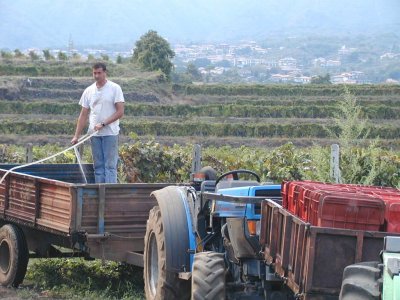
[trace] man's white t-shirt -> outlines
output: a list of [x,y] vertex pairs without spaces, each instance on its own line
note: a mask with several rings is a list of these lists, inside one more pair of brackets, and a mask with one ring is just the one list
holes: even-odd
[[[96,83],[94,83],[85,89],[80,100],[79,104],[83,107],[90,109],[89,120],[89,125],[88,132],[90,133],[94,131],[95,125],[105,121],[109,117],[116,112],[115,102],[125,102],[121,87],[117,84],[109,80],[106,83],[102,88],[97,88]],[[117,120],[110,124],[109,124],[98,131],[97,135],[102,136],[115,135],[119,135],[119,120]]]

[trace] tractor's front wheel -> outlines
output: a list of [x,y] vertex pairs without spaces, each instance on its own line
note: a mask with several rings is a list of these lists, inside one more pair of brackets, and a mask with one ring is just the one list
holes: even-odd
[[200,252],[195,254],[194,258],[192,274],[192,300],[202,300],[225,299],[225,281],[226,271],[223,253],[211,252]]
[[145,246],[144,251],[144,278],[146,299],[150,300],[189,299],[190,283],[189,281],[184,281],[178,278],[178,274],[167,271],[166,266],[165,239],[161,212],[159,207],[155,206],[150,212],[147,224],[146,233],[144,241]]

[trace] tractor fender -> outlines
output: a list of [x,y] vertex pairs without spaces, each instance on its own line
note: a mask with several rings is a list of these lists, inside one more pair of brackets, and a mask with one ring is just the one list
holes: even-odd
[[160,209],[164,233],[165,238],[166,270],[168,271],[177,273],[182,272],[190,272],[193,262],[193,258],[196,247],[196,242],[195,235],[193,231],[193,219],[191,213],[187,187],[169,186],[162,189],[152,192],[151,195],[156,198]]

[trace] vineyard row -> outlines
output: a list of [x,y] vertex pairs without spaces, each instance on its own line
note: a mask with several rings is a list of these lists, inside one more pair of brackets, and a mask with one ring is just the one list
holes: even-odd
[[[249,118],[330,118],[335,117],[339,111],[338,105],[304,105],[300,106],[280,105],[273,106],[228,104],[213,104],[193,106],[194,105],[162,105],[140,104],[126,103],[125,108],[125,114],[129,116],[154,116],[177,117],[189,117],[193,116],[204,117],[226,117]],[[5,114],[42,114],[65,115],[79,115],[80,106],[76,103],[33,102],[11,101],[0,101],[0,113]],[[400,107],[395,107],[388,105],[369,105],[367,106],[362,106],[363,116],[370,119],[400,119]]]
[[[138,120],[130,121],[124,120],[121,124],[121,133],[127,135],[132,132],[141,135],[166,136],[208,136],[227,137],[231,136],[236,137],[252,137],[261,138],[266,137],[299,138],[307,137],[322,138],[331,137],[331,132],[338,134],[339,130],[338,126],[310,123],[277,124],[257,123],[218,123],[190,122],[136,121]],[[19,134],[28,135],[32,134],[55,135],[73,134],[75,127],[75,122],[63,120],[33,121],[15,121],[5,120],[0,123],[0,134]],[[400,138],[400,128],[393,125],[387,125],[385,126],[368,126],[369,138],[393,139]]]

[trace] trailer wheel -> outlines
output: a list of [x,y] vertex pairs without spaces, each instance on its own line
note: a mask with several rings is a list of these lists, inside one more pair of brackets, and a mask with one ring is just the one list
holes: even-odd
[[342,285],[339,300],[372,300],[374,299],[379,300],[381,295],[380,289],[381,283],[381,271],[379,268],[379,262],[363,262],[348,266],[344,269]]
[[194,259],[192,273],[192,300],[202,300],[225,299],[225,279],[226,273],[225,269],[224,254],[215,252],[200,252],[195,254]]
[[146,233],[144,241],[144,271],[145,293],[147,300],[160,299],[189,299],[190,295],[190,281],[186,281],[179,279],[177,273],[167,272],[166,267],[165,240],[160,207],[156,206],[150,211],[147,223]]
[[23,231],[18,227],[8,223],[0,228],[0,284],[3,286],[7,286],[18,287],[22,282],[25,276],[29,258],[29,253],[26,240]]

